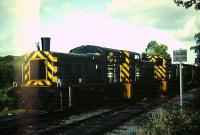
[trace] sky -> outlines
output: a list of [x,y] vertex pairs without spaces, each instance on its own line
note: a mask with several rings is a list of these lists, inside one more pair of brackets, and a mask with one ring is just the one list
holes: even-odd
[[164,44],[168,46],[169,52],[172,55],[173,50],[182,49],[188,49],[188,63],[193,65],[195,56],[194,51],[190,51],[190,47],[195,45],[194,35],[200,31],[200,11],[197,11],[193,8],[187,10],[182,7],[177,7],[173,2],[173,0],[0,0],[0,56],[11,55],[21,55],[27,52],[34,51],[36,50],[36,42],[40,42],[40,37],[51,37],[51,51],[68,53],[73,48],[83,45],[97,45],[103,47],[127,50],[142,53],[145,49],[150,41],[155,40],[160,44]]

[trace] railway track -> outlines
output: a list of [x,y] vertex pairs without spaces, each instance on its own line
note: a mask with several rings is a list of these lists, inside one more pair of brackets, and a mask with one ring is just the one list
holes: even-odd
[[[119,109],[115,110],[111,110],[108,112],[97,115],[93,117],[90,117],[86,119],[82,120],[69,124],[67,124],[64,126],[55,130],[53,130],[46,133],[53,134],[65,134],[69,135],[80,134],[92,134],[90,135],[97,134],[103,134],[109,131],[110,131],[120,125],[132,118],[136,117],[141,114],[152,109],[151,104],[141,103],[140,104],[134,105],[127,105]],[[156,105],[155,102],[154,105]]]
[[[46,132],[42,132],[46,134],[48,133],[51,134],[61,134],[59,135],[65,134],[69,135],[80,134],[94,135],[103,134],[121,134],[119,133],[126,134],[133,134],[135,133],[133,129],[137,127],[133,127],[133,123],[137,123],[136,121],[140,120],[142,118],[141,115],[145,114],[153,109],[155,109],[161,105],[161,106],[167,104],[178,103],[177,97],[172,98],[172,99],[164,101],[161,103],[155,102],[158,100],[156,99],[152,99],[151,101],[141,102],[135,105],[129,104],[119,108],[115,109],[114,108],[104,113],[73,122],[74,123],[67,123],[62,125],[61,127],[57,126],[57,129],[55,128]],[[184,100],[189,100],[186,98],[190,97],[190,93],[195,95],[193,90],[189,91],[184,94]]]
[[58,119],[63,117],[64,115],[69,114],[71,113],[67,112],[69,113],[65,113],[68,111],[63,109],[61,110],[44,111],[36,112],[26,113],[18,115],[7,116],[3,117],[0,118],[0,134],[21,134],[24,128],[25,127],[30,126],[30,127],[36,123],[36,122],[41,121],[47,120],[51,121],[53,115],[57,115],[56,116]]
[[60,110],[49,112],[40,112],[37,114],[33,114],[25,116],[9,118],[8,120],[0,120],[0,133],[7,134],[69,134],[67,135],[74,134],[102,134],[107,133],[118,134],[118,130],[124,130],[131,125],[129,124],[124,127],[119,125],[122,125],[144,113],[151,110],[156,107],[154,106],[161,105],[156,102],[158,100],[154,99],[150,101],[139,102],[134,104],[124,104],[119,106],[113,107],[108,107],[101,109],[92,110],[85,112],[77,112],[76,114],[65,110]]
[[[31,117],[16,118],[12,121],[10,119],[10,126],[9,122],[0,128],[0,133],[23,134],[79,134],[102,134],[107,133],[118,134],[120,130],[124,130],[132,125],[129,124],[124,126],[120,126],[144,113],[151,110],[156,107],[154,106],[161,105],[156,102],[156,98],[150,101],[140,102],[136,104],[126,104],[114,107],[109,107],[101,109],[95,110],[91,110],[87,112],[81,112],[74,114],[65,111],[48,113],[44,112],[40,112],[41,114],[36,114]],[[6,127],[7,124],[9,127]],[[1,123],[0,121],[0,125],[2,125]]]
[[[129,105],[125,104],[119,106],[102,108],[102,109],[91,110],[86,112],[81,112],[75,114],[73,113],[67,112],[63,110],[55,112],[40,112],[40,114],[25,115],[20,117],[13,117],[9,119],[5,120],[1,120],[0,125],[0,133],[3,134],[47,134],[47,133],[51,134],[53,133],[58,134],[62,133],[67,134],[72,134],[77,133],[77,128],[80,129],[93,129],[91,130],[87,130],[83,132],[81,130],[81,133],[85,134],[95,132],[99,133],[105,131],[105,127],[109,126],[104,123],[101,122],[103,121],[107,121],[111,118],[117,122],[121,123],[125,117],[125,119],[127,119],[133,114],[135,115],[141,113],[142,108],[141,104],[140,106],[136,105]],[[134,111],[130,112],[131,107]],[[103,127],[99,125],[105,125]],[[90,126],[94,126],[93,128]],[[94,122],[96,121],[97,123]],[[90,125],[89,127],[87,126]]]
[[[179,105],[179,98],[180,97],[176,96],[171,99],[156,107],[152,110],[148,111],[147,113],[143,113],[143,114],[138,116],[138,117],[131,119],[130,119],[126,122],[121,124],[115,128],[105,133],[105,135],[136,135],[136,132],[141,128],[140,124],[142,123],[140,122],[145,120],[143,119],[147,119],[153,115],[158,114],[159,112],[164,110],[164,108],[169,106],[170,105]],[[200,88],[190,90],[183,94],[184,107],[185,107],[189,104],[191,105],[192,102],[196,102],[192,100],[194,100],[198,98],[200,94]]]
[[36,117],[42,115],[40,116],[45,115],[48,113],[45,111],[39,111],[41,112],[33,113],[25,113],[13,115],[9,115],[0,117],[0,131],[5,130],[3,129],[7,129],[11,127],[14,127],[18,120],[19,121],[22,119],[27,119],[32,117]]
[[43,133],[60,128],[63,124],[64,123],[72,123],[75,121],[86,119],[86,118],[95,116],[105,112],[110,111],[109,109],[105,108],[101,109],[95,110],[87,110],[89,109],[83,110],[58,110],[47,112],[46,111],[37,113],[29,114],[25,114],[18,116],[19,115],[6,117],[0,119],[0,134],[39,134]]

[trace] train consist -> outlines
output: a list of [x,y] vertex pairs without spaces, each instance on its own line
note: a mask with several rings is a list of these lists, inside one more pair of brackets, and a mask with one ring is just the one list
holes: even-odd
[[[171,61],[158,56],[146,56],[144,53],[141,57],[139,53],[129,51],[106,48],[91,45],[81,46],[73,49],[68,53],[59,53],[50,51],[50,38],[42,38],[42,50],[25,54],[25,60],[22,67],[22,82],[15,82],[19,85],[14,89],[15,97],[18,101],[21,101],[29,107],[37,108],[42,107],[50,108],[53,107],[66,107],[81,106],[85,104],[90,105],[95,105],[106,101],[109,102],[115,103],[127,100],[131,101],[139,98],[150,97],[158,97],[160,94],[171,95],[178,93],[179,79],[179,65],[171,64]],[[196,66],[188,65],[183,64],[183,68],[184,88],[191,87],[199,84],[200,78],[200,68]]]

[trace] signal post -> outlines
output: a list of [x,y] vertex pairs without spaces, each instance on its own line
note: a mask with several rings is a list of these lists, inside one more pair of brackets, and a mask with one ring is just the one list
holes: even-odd
[[183,50],[181,49],[179,50],[174,50],[173,53],[173,61],[175,62],[179,62],[179,64],[180,72],[179,70],[180,76],[180,107],[182,107],[183,93],[183,85],[182,81],[183,83],[182,79],[183,81],[182,74],[182,62],[187,62],[187,50]]

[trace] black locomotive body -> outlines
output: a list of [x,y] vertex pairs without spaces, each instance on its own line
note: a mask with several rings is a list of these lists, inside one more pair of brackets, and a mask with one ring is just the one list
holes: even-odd
[[[186,91],[188,89],[196,87],[200,85],[200,68],[199,66],[184,64],[182,64],[182,72],[183,86],[183,90]],[[180,82],[180,65],[178,64],[170,64],[169,69],[168,86],[169,87],[167,93],[167,95],[174,95],[179,94]]]
[[[37,108],[40,106],[48,108],[68,107],[88,105],[94,105],[105,102],[117,103],[126,100],[131,100],[146,97],[156,97],[163,93],[176,93],[174,92],[167,92],[175,86],[177,86],[178,76],[177,77],[178,65],[172,65],[169,60],[156,56],[142,57],[141,59],[139,53],[121,50],[106,48],[90,45],[81,46],[73,49],[68,53],[62,53],[50,52],[50,38],[42,38],[42,51],[37,51],[25,54],[25,61],[23,65],[22,78],[22,82],[20,87],[15,88],[16,97],[19,101],[23,101],[29,108]],[[186,85],[199,82],[199,68],[192,66],[188,66],[184,65],[185,69],[184,75],[187,76]],[[192,77],[190,74],[191,71]]]

